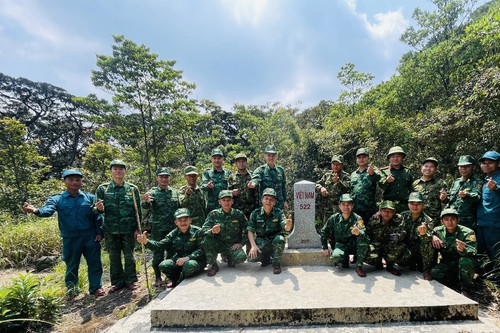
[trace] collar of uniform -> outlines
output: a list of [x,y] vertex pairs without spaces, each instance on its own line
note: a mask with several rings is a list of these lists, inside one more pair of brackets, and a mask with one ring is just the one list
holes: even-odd
[[[64,198],[71,196],[73,196],[66,190],[62,192],[61,196]],[[83,193],[79,188],[77,195],[78,196],[84,195],[83,194]]]
[[274,165],[274,167],[270,167],[266,162],[265,167],[267,170],[273,170],[277,169],[277,165]]
[[432,178],[431,179],[427,181],[422,178],[419,178],[418,182],[421,183],[426,183],[430,182],[435,181],[435,178],[434,177]]
[[212,166],[212,171],[215,173],[223,173],[225,171],[224,167],[221,167],[221,170],[219,171],[215,169],[217,168],[213,167]]

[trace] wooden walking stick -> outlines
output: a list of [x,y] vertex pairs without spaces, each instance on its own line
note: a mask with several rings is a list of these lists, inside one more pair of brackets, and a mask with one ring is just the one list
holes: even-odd
[[[148,293],[148,300],[151,301],[151,295],[149,287],[149,281],[148,277],[147,264],[145,252],[145,248],[144,244],[141,243],[142,254],[144,265],[145,275]],[[142,230],[141,226],[139,213],[136,200],[135,193],[135,191],[132,187],[132,194],[135,212],[136,213],[137,227],[140,234],[142,234]]]

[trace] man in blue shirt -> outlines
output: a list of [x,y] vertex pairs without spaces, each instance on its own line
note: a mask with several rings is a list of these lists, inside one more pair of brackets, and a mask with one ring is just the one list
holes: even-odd
[[51,217],[57,210],[60,235],[63,239],[63,260],[66,264],[65,282],[67,290],[66,300],[70,299],[78,294],[78,271],[82,253],[87,262],[88,270],[89,290],[91,294],[98,296],[106,295],[101,283],[102,267],[99,242],[103,239],[102,216],[93,212],[94,195],[81,191],[83,174],[77,169],[67,169],[62,175],[66,190],[49,198],[43,207],[37,208],[25,202],[22,208],[24,212],[34,214],[40,217]]

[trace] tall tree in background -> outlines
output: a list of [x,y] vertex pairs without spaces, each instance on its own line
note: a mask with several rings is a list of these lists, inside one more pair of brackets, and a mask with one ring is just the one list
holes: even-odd
[[373,74],[367,73],[359,72],[355,69],[355,65],[352,63],[347,63],[342,66],[337,76],[341,84],[348,90],[341,90],[339,97],[339,102],[345,104],[348,108],[350,113],[354,114],[356,110],[356,106],[361,100],[365,92],[371,88],[371,82],[374,78]]

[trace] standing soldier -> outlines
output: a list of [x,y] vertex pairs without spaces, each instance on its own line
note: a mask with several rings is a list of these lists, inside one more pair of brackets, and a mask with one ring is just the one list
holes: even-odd
[[235,267],[235,265],[246,261],[246,254],[243,248],[248,242],[247,234],[246,230],[247,226],[247,220],[242,211],[232,208],[233,202],[233,197],[230,190],[222,190],[219,194],[219,203],[221,207],[210,212],[202,228],[203,239],[202,246],[206,255],[207,262],[211,267],[206,275],[213,276],[220,270],[217,263],[217,257],[218,253],[222,253],[227,259],[228,267]]
[[460,283],[460,288],[462,295],[469,297],[469,293],[473,280],[477,263],[475,257],[477,251],[476,236],[473,230],[458,224],[459,220],[458,213],[455,209],[448,208],[443,210],[441,214],[441,225],[434,228],[432,239],[432,244],[441,254],[441,260],[430,272],[432,277],[440,282],[455,289]]
[[61,193],[49,197],[43,207],[37,208],[25,202],[22,208],[25,213],[31,213],[41,217],[49,217],[58,211],[58,224],[63,243],[62,251],[63,260],[66,264],[65,283],[67,290],[65,299],[69,300],[78,294],[78,272],[82,254],[87,261],[89,288],[90,294],[98,296],[104,296],[105,292],[101,284],[102,270],[101,257],[101,247],[99,243],[103,238],[102,223],[102,216],[93,211],[92,206],[95,200],[94,195],[81,191],[83,174],[77,169],[69,169],[64,171],[62,175],[66,190]]
[[439,221],[441,210],[441,201],[440,197],[442,192],[446,190],[446,185],[443,180],[434,178],[434,176],[437,171],[438,162],[434,157],[429,157],[423,161],[421,168],[422,177],[414,181],[412,187],[412,191],[420,193],[423,199],[424,211],[434,221]]
[[[341,194],[339,208],[341,212],[332,215],[322,229],[320,235],[321,235],[322,251],[323,256],[329,257],[336,266],[340,262],[343,268],[349,268],[349,255],[352,254],[356,256],[356,271],[359,277],[366,277],[366,274],[362,267],[365,258],[369,249],[369,240],[366,236],[364,222],[360,216],[353,212],[353,201],[349,194]],[[335,244],[331,253],[328,248],[328,241],[335,240]]]
[[292,230],[292,223],[291,214],[286,220],[282,210],[276,207],[277,195],[273,188],[268,188],[263,191],[262,199],[262,207],[255,209],[252,213],[248,225],[248,238],[251,248],[248,254],[249,261],[254,262],[258,261],[261,262],[261,267],[265,267],[272,263],[273,269],[273,274],[281,274],[281,259],[285,246],[285,242],[284,233]]
[[316,190],[319,195],[317,195],[318,201],[318,215],[321,220],[321,227],[325,224],[327,219],[333,214],[338,212],[339,199],[342,194],[350,192],[351,182],[349,174],[342,170],[344,161],[343,155],[333,155],[331,161],[331,166],[332,170],[325,173],[320,180],[320,181],[316,183]]
[[[141,217],[140,196],[138,188],[134,185],[125,181],[126,169],[126,165],[124,161],[118,159],[111,161],[110,166],[112,181],[99,185],[96,191],[96,199],[98,200],[95,205],[96,210],[104,215],[104,233],[110,261],[110,276],[112,286],[108,292],[115,292],[125,287],[131,290],[139,288],[135,283],[137,280],[136,268],[134,256],[135,235],[138,233],[135,206],[138,210],[138,216]],[[122,265],[121,257],[122,251],[124,258],[124,268]],[[136,201],[134,206],[134,196]]]
[[405,244],[401,236],[403,229],[402,220],[400,215],[396,213],[394,202],[388,201],[383,201],[380,206],[380,214],[372,217],[366,227],[366,234],[370,241],[370,245],[368,254],[366,258],[367,263],[374,266],[378,269],[383,269],[382,259],[386,260],[386,270],[392,274],[397,276],[401,275],[400,271],[394,267],[395,263],[399,262],[402,255],[405,249]]
[[197,179],[198,175],[196,167],[192,166],[187,166],[184,170],[184,176],[188,184],[182,186],[179,190],[179,199],[180,207],[189,209],[192,221],[191,224],[197,226],[201,228],[205,221],[206,215],[206,204],[205,195],[199,186],[198,188]]
[[453,208],[458,212],[459,220],[459,224],[476,231],[476,213],[478,204],[481,200],[481,189],[483,185],[483,181],[477,177],[473,175],[476,161],[469,155],[464,155],[459,157],[458,168],[461,177],[455,180],[448,195],[445,191],[441,191],[440,199],[446,204],[446,208]]
[[[259,198],[262,199],[263,193],[266,188],[271,188],[275,190],[276,194],[276,207],[285,211],[288,210],[288,206],[286,184],[286,178],[284,170],[281,166],[276,165],[277,159],[278,157],[276,147],[273,145],[269,145],[265,147],[264,157],[267,163],[255,169],[252,175],[252,181],[247,186],[252,189],[258,186],[259,190]],[[260,204],[262,207],[262,202]]]
[[351,174],[351,183],[352,187],[351,194],[354,204],[354,212],[361,216],[364,221],[369,221],[371,217],[377,212],[376,193],[377,185],[381,177],[380,171],[375,168],[371,165],[368,150],[364,148],[359,148],[356,153],[356,162],[359,168]]
[[[175,229],[174,219],[174,213],[179,207],[179,199],[177,190],[169,187],[171,176],[168,167],[159,167],[156,172],[156,179],[159,185],[154,187],[147,192],[143,196],[142,208],[147,209],[151,209],[152,231],[151,240],[159,241],[165,238],[166,235]],[[152,266],[155,273],[155,286],[160,286],[162,282],[159,264],[165,259],[164,250],[154,251],[152,262]]]
[[223,153],[221,149],[214,148],[211,153],[212,168],[208,168],[204,170],[202,177],[201,187],[202,191],[207,192],[207,205],[206,212],[207,214],[214,209],[221,207],[218,203],[218,196],[221,190],[226,190],[228,185],[228,180],[230,176],[230,171],[224,168],[223,169],[224,157]]
[[234,202],[232,207],[242,211],[248,219],[251,213],[258,205],[258,194],[256,188],[249,188],[248,185],[251,180],[251,174],[247,168],[247,156],[243,153],[236,155],[235,162],[237,169],[236,171],[232,173],[228,181],[228,189],[232,191]]
[[[431,218],[423,212],[424,207],[422,196],[417,192],[413,192],[409,195],[408,202],[408,206],[409,210],[401,213],[402,221],[404,230],[401,235],[396,235],[396,237],[403,237],[406,244],[406,249],[401,259],[401,264],[408,265],[410,270],[418,270],[424,273],[424,280],[432,280],[429,272],[432,265],[435,253],[428,239],[432,236],[432,233],[434,224]],[[421,233],[422,229],[427,232]]]
[[411,171],[402,164],[406,154],[400,146],[395,146],[390,149],[387,158],[389,162],[389,166],[381,168],[381,178],[379,182],[379,185],[383,191],[383,200],[389,200],[394,202],[396,206],[396,212],[400,213],[407,208],[408,197],[412,189],[413,178],[411,174]]

